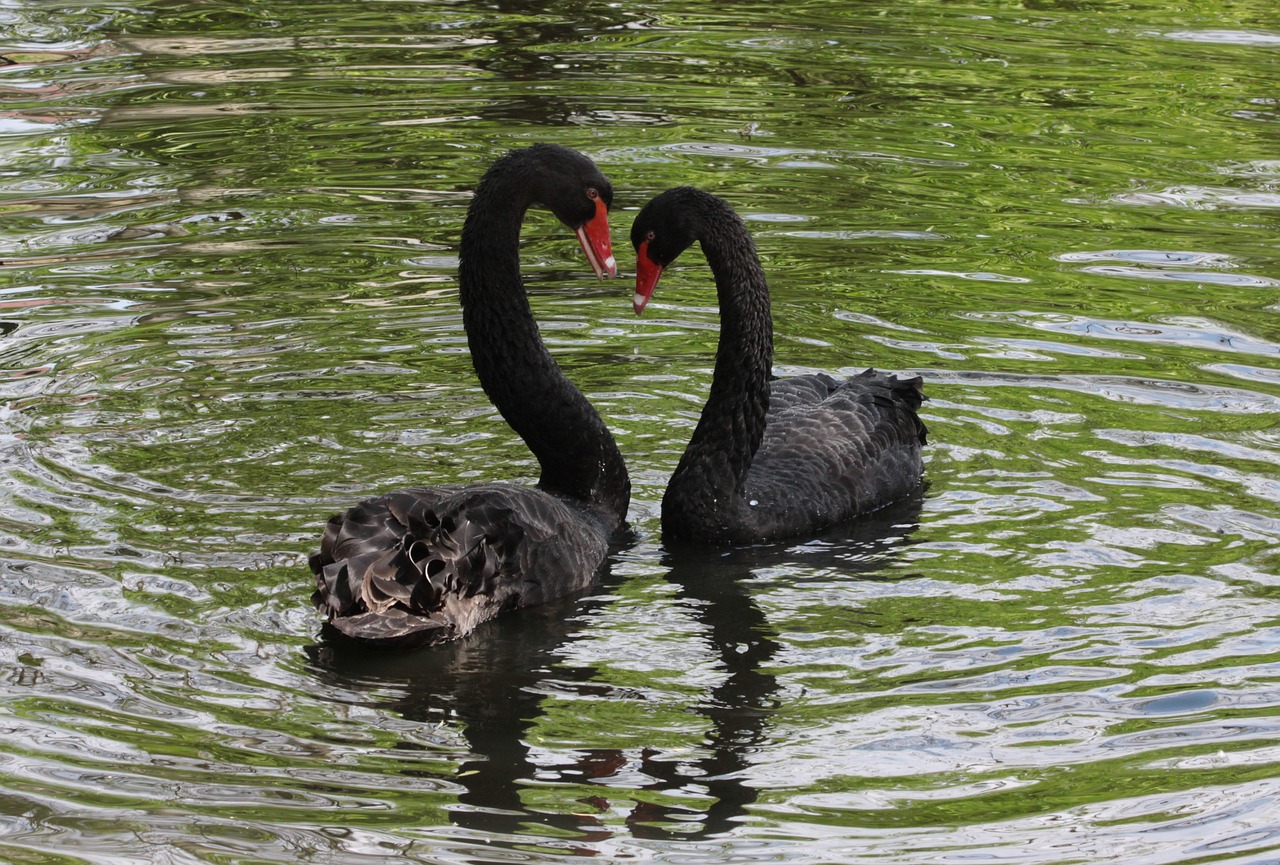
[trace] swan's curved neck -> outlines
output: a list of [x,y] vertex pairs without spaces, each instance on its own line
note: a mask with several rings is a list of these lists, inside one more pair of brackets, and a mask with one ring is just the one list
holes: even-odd
[[765,276],[746,226],[728,206],[713,199],[704,208],[699,239],[716,281],[721,320],[721,328],[711,389],[697,427],[671,481],[666,500],[678,499],[702,505],[718,512],[740,505],[744,484],[753,459],[763,437],[769,403],[772,356],[772,327],[769,295]]
[[532,202],[519,171],[509,169],[490,173],[477,189],[464,226],[460,249],[459,293],[472,361],[484,391],[510,426],[523,439],[541,465],[540,487],[546,491],[602,507],[619,523],[624,519],[629,500],[629,480],[623,460],[607,427],[581,392],[566,378],[540,337],[519,272],[519,234],[525,213]]

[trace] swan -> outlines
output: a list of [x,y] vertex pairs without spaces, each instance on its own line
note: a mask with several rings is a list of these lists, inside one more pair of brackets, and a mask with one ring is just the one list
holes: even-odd
[[722,324],[710,393],[693,434],[664,493],[661,515],[663,540],[723,544],[767,542],[792,538],[845,522],[907,496],[921,484],[926,428],[916,413],[924,397],[921,377],[902,379],[870,369],[841,382],[823,373],[773,380],[770,297],[764,273],[746,225],[726,201],[695,187],[678,187],[653,198],[636,216],[630,236],[638,258],[633,308],[640,315],[651,297],[664,268],[698,240],[716,282]]
[[459,297],[473,366],[487,396],[537,459],[542,471],[535,487],[500,482],[416,487],[376,496],[329,520],[310,566],[317,584],[311,600],[337,631],[353,639],[380,646],[426,645],[459,638],[505,610],[537,604],[587,587],[597,578],[612,540],[623,526],[631,492],[627,470],[611,433],[583,394],[565,377],[540,336],[520,277],[519,234],[527,208],[542,204],[576,234],[596,275],[617,275],[606,216],[613,197],[612,186],[591,160],[572,149],[541,143],[501,156],[484,174],[470,204],[462,232],[459,259]]

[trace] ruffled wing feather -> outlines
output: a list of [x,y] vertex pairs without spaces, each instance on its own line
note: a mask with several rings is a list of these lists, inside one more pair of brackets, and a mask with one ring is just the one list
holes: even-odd
[[369,500],[328,521],[319,553],[309,561],[318,585],[312,600],[338,630],[356,639],[383,645],[438,642],[459,637],[503,610],[535,603],[586,587],[593,581],[607,551],[607,532],[585,512],[534,488],[494,484],[477,487],[408,489]]

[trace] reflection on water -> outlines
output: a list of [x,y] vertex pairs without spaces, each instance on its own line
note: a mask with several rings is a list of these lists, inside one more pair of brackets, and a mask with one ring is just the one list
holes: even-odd
[[[785,696],[777,678],[767,671],[781,649],[770,621],[751,596],[749,582],[758,572],[791,572],[799,561],[811,572],[838,571],[843,579],[874,578],[916,529],[923,499],[918,498],[890,507],[857,525],[832,530],[803,543],[720,551],[694,547],[672,549],[661,562],[676,593],[674,601],[702,633],[703,652],[722,678],[690,705],[704,731],[697,758],[674,759],[655,744],[633,753],[621,748],[575,748],[564,763],[536,762],[525,739],[540,715],[549,677],[557,691],[584,699],[631,701],[642,714],[643,697],[601,683],[598,668],[557,665],[557,651],[592,623],[592,603],[576,614],[572,602],[560,602],[520,614],[521,619],[445,649],[396,655],[368,650],[341,640],[308,646],[306,652],[320,678],[350,693],[381,692],[389,697],[364,704],[427,725],[459,725],[470,754],[452,775],[462,789],[449,813],[452,824],[478,836],[522,844],[521,827],[533,819],[565,841],[585,844],[613,836],[614,829],[594,817],[620,807],[612,800],[621,794],[626,831],[635,838],[692,840],[726,834],[747,815],[759,792],[747,779],[755,756],[769,747],[770,721]],[[581,812],[550,813],[525,802],[524,789],[557,782],[594,787],[578,800]],[[606,578],[602,591],[617,588],[617,578]]]
[[[78,8],[21,0],[0,7],[0,859],[17,862],[494,862],[571,860],[861,862],[1268,862],[1278,854],[1280,385],[1273,9],[1256,0],[1178,10],[1069,2],[970,5],[797,3],[726,10],[665,0],[641,7],[533,2],[254,6],[141,0]],[[637,320],[625,284],[595,281],[554,219],[531,212],[521,256],[535,311],[560,363],[599,407],[632,467],[634,536],[596,592],[492,624],[466,642],[412,654],[365,654],[325,637],[310,605],[306,559],[327,516],[372,493],[419,483],[499,478],[528,483],[536,467],[474,382],[456,302],[456,245],[472,184],[498,152],[539,139],[588,151],[614,180],[619,253],[633,212],[661,189],[692,182],[728,197],[749,222],[771,282],[779,374],[887,369],[926,377],[929,485],[922,498],[835,535],[768,548],[719,552],[663,548],[657,533],[660,497],[708,389],[718,321],[707,269],[697,255],[668,270],[663,295]]]

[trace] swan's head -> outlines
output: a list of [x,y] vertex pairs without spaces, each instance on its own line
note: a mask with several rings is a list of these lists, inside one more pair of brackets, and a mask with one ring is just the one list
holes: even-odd
[[701,216],[708,200],[718,200],[709,194],[692,187],[679,187],[667,191],[652,199],[638,214],[631,229],[631,242],[637,253],[636,288],[633,297],[633,308],[637,314],[641,314],[651,298],[664,268],[670,264],[701,236]]
[[550,144],[538,144],[519,152],[528,162],[529,181],[534,194],[533,200],[546,206],[565,225],[576,233],[587,259],[598,277],[615,276],[617,272],[616,260],[612,252],[607,214],[613,199],[613,187],[597,166],[586,156],[572,149]]

